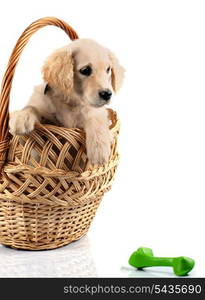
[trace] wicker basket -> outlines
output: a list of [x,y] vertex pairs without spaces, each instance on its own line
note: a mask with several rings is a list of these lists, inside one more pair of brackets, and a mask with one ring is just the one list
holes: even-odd
[[88,230],[104,193],[111,188],[112,183],[118,161],[117,140],[119,129],[119,123],[115,112],[109,110],[111,123],[110,128],[114,136],[111,154],[109,162],[105,165],[94,167],[89,164],[86,154],[85,143],[85,133],[79,129],[71,129],[48,125],[36,124],[35,130],[29,135],[12,137],[8,130],[8,113],[9,97],[15,68],[21,54],[31,35],[40,28],[49,25],[54,25],[64,30],[72,40],[79,38],[74,30],[62,20],[48,17],[38,20],[30,25],[23,33],[19,39],[11,55],[2,84],[0,108],[0,167],[1,171],[0,188],[0,243],[16,248],[35,250],[58,248],[82,237]]

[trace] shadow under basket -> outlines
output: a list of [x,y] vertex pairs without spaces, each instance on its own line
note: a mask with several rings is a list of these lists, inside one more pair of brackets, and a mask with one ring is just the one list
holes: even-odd
[[0,161],[1,165],[0,194],[0,243],[16,248],[35,250],[51,249],[60,247],[78,239],[85,235],[88,230],[103,196],[111,187],[118,162],[117,141],[119,130],[119,123],[115,112],[109,109],[110,127],[114,138],[111,148],[111,154],[107,164],[100,166],[92,166],[87,159],[85,144],[85,132],[79,129],[71,129],[49,125],[37,124],[34,131],[28,135],[10,137],[8,130],[8,105],[12,79],[16,63],[29,37],[38,29],[46,25],[54,25],[64,30],[72,40],[78,37],[71,27],[63,21],[55,18],[43,18],[31,24],[24,32],[17,42],[10,59],[8,67],[3,80],[0,106]]

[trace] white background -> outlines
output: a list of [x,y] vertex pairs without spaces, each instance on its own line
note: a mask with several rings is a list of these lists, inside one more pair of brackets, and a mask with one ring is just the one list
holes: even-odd
[[[121,159],[115,182],[111,191],[105,195],[88,235],[80,241],[57,250],[42,252],[17,251],[0,246],[0,276],[111,276],[132,277],[161,276],[168,277],[173,276],[170,268],[154,268],[143,271],[137,271],[128,265],[127,261],[130,254],[140,246],[151,247],[157,256],[189,256],[195,259],[196,265],[190,276],[205,277],[205,244],[204,240],[205,186],[205,70],[205,2],[198,0],[139,0],[116,1],[112,0],[94,1],[66,0],[50,1],[14,1],[8,0],[1,3],[0,18],[0,78],[2,77],[11,51],[18,37],[29,24],[40,17],[55,16],[65,20],[76,30],[80,37],[92,38],[114,51],[127,71],[123,88],[115,98],[111,107],[117,110],[121,122],[120,147]],[[23,54],[16,72],[12,92],[11,110],[22,108],[26,103],[34,85],[41,82],[40,68],[46,56],[55,49],[67,43],[67,36],[60,30],[53,27],[47,27],[34,35]]]

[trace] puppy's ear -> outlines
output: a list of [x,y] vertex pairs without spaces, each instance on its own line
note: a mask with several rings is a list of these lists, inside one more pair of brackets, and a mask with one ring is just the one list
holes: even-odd
[[109,52],[109,56],[111,61],[112,81],[112,86],[114,91],[117,92],[120,88],[122,84],[124,76],[125,69],[121,66],[118,60],[114,54],[110,51]]
[[52,87],[56,87],[61,89],[67,92],[68,90],[72,89],[73,85],[73,70],[74,64],[71,49],[68,47],[63,47],[65,48],[58,49],[47,58],[42,69],[43,77],[45,81],[46,82]]

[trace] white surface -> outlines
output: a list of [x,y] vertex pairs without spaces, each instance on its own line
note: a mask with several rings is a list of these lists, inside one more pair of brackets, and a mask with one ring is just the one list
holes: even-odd
[[[1,5],[0,16],[0,32],[1,36],[0,55],[0,78],[3,74],[9,55],[18,37],[28,24],[40,17],[51,15],[64,19],[74,27],[81,37],[89,37],[95,39],[115,52],[127,71],[125,83],[112,105],[118,112],[121,122],[120,148],[121,159],[113,189],[104,197],[87,238],[61,249],[43,252],[17,251],[0,246],[0,276],[130,276],[134,277],[155,276],[173,276],[169,269],[150,269],[145,272],[135,270],[127,265],[128,256],[140,246],[151,247],[157,256],[176,256],[185,255],[195,258],[196,266],[190,276],[205,277],[205,244],[204,240],[205,182],[205,20],[205,1],[184,0],[160,1],[111,1],[107,0],[101,1],[36,1],[32,2],[8,0]],[[13,84],[11,109],[18,109],[25,105],[34,85],[41,81],[40,68],[45,57],[54,49],[67,43],[65,34],[58,29],[45,28],[35,35],[27,47],[20,61]]]

